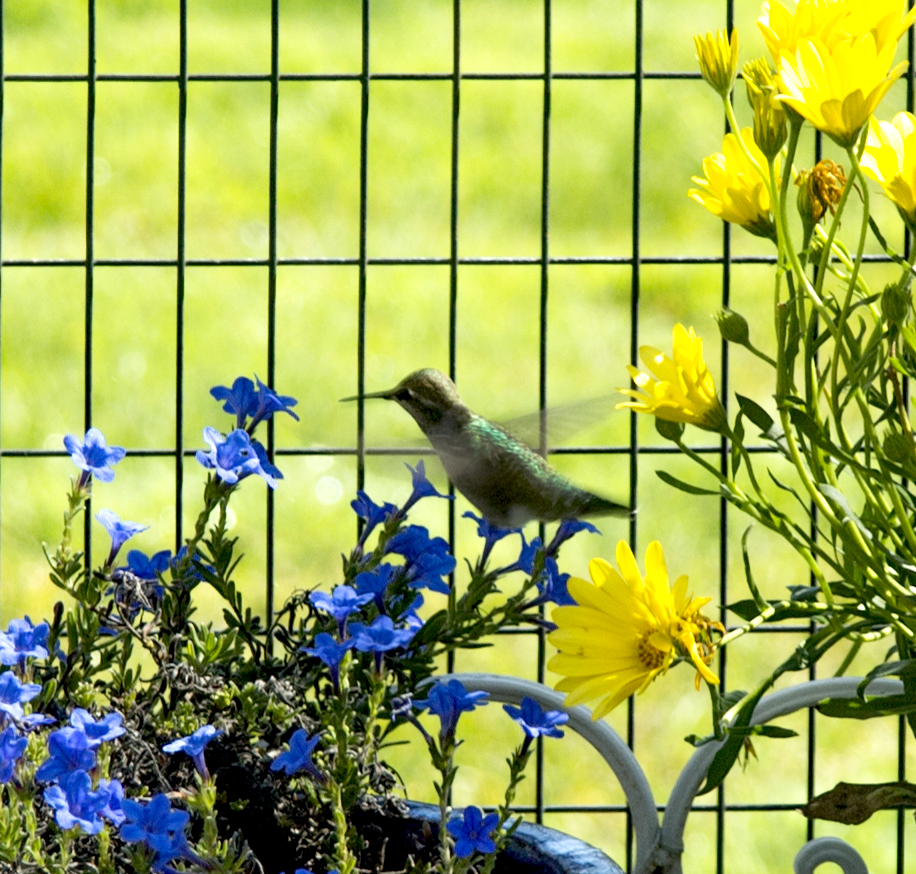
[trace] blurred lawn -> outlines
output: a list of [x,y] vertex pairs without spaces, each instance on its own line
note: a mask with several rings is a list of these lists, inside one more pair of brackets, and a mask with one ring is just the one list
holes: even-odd
[[[267,269],[262,266],[188,266],[183,313],[178,313],[174,266],[96,266],[92,315],[93,421],[113,443],[132,449],[174,447],[177,323],[183,321],[184,444],[197,448],[203,426],[229,427],[207,390],[240,374],[267,375]],[[93,234],[95,259],[165,261],[177,257],[179,89],[174,81],[100,81],[96,85]],[[64,266],[4,266],[0,344],[0,448],[60,450],[63,434],[83,432],[85,270]],[[72,260],[85,258],[87,85],[73,81],[5,82],[2,163],[3,260]],[[632,79],[557,78],[551,86],[550,253],[553,257],[632,257],[634,102]],[[536,80],[470,78],[461,84],[457,247],[461,258],[539,258],[543,85]],[[188,88],[185,246],[188,260],[266,259],[268,252],[269,83],[262,81],[192,81]],[[449,258],[451,81],[382,78],[371,83],[368,140],[367,249],[370,258]],[[354,80],[281,82],[278,129],[277,251],[280,259],[355,259],[359,250],[360,83]],[[336,403],[356,390],[357,267],[285,264],[277,273],[277,390],[298,397],[302,422],[281,416],[275,431],[279,448],[355,447],[355,406]],[[720,148],[722,124],[716,98],[700,81],[646,79],[643,86],[640,251],[644,257],[707,257],[721,252],[722,227],[684,195],[704,156]],[[537,408],[541,277],[538,265],[461,266],[458,281],[457,371],[463,396],[473,408],[499,419]],[[627,380],[632,272],[628,265],[551,265],[547,329],[549,402],[557,405],[612,393]],[[280,600],[298,587],[331,586],[356,527],[349,506],[357,475],[353,457],[329,454],[279,458],[285,477],[276,494],[276,587]],[[367,273],[367,387],[386,387],[417,367],[448,367],[449,269],[438,265],[372,265]],[[3,616],[48,617],[58,592],[48,585],[39,543],[55,543],[71,465],[68,459],[4,457],[0,463],[0,606]],[[672,575],[689,573],[696,594],[719,592],[719,505],[667,489],[653,474],[657,466],[697,483],[700,475],[684,460],[644,454],[639,460],[639,558],[652,538],[663,541]],[[178,0],[97,0],[97,73],[176,75],[179,62]],[[196,0],[188,4],[188,69],[193,74],[266,74],[270,68],[270,4],[265,0]],[[674,321],[696,326],[714,373],[721,373],[714,313],[722,303],[720,267],[676,262],[640,266],[640,341],[667,348]],[[6,74],[86,74],[87,11],[65,0],[5,0],[4,62]],[[551,34],[554,73],[631,73],[634,60],[634,0],[554,0]],[[461,5],[462,72],[536,73],[543,70],[543,6],[526,0],[464,0]],[[354,0],[290,0],[281,4],[280,63],[282,74],[359,73],[362,5]],[[369,52],[373,73],[450,73],[453,61],[451,2],[372,4]],[[683,736],[708,731],[707,703],[683,668],[638,701],[636,749],[660,803],[689,755]],[[127,457],[111,485],[97,484],[93,503],[151,527],[131,543],[148,552],[176,545],[173,464],[168,459]],[[644,1],[643,65],[649,71],[694,71],[693,33],[722,26],[722,2]],[[729,800],[803,802],[807,723],[798,716],[799,739],[758,743],[761,761],[729,779]],[[787,869],[805,824],[796,813],[775,820],[730,813],[725,864],[750,873]],[[574,805],[621,801],[620,790],[576,739],[547,746],[547,802]],[[503,744],[465,744],[457,801],[496,803],[503,760],[517,739],[494,707],[470,728]],[[254,609],[264,609],[263,484],[251,482],[233,504],[245,559],[239,574]],[[819,721],[818,788],[848,776],[849,744],[881,764],[894,740],[870,726],[855,736]],[[767,265],[745,264],[732,268],[732,305],[749,317],[758,346],[770,345],[771,274]],[[620,500],[628,494],[626,455],[559,456],[553,461],[579,483]],[[774,538],[756,530],[750,540],[758,582],[770,597],[805,579],[804,569]],[[729,686],[747,688],[798,641],[789,634],[751,639],[729,658]],[[460,659],[457,667],[536,676],[534,642],[512,638]],[[413,421],[394,405],[367,405],[368,446],[421,446]],[[624,817],[562,814],[550,821],[624,858]],[[376,500],[402,500],[410,485],[401,458],[370,456],[365,487]],[[627,524],[609,519],[600,538],[582,536],[564,548],[564,570],[583,576],[592,555],[611,555]],[[686,871],[713,870],[715,817],[697,812],[688,825]],[[848,835],[878,871],[891,868],[891,815]],[[734,350],[729,385],[767,405],[766,374],[741,350]],[[620,411],[575,437],[578,446],[626,445],[630,420]],[[731,599],[745,597],[739,539],[747,523],[729,514],[728,536]],[[415,797],[430,796],[415,747],[391,751]],[[735,2],[746,60],[764,49],[753,26],[758,3]],[[195,515],[204,475],[192,458],[185,467],[185,526]],[[420,506],[417,520],[446,533],[446,506]],[[734,233],[733,255],[770,255],[762,241]],[[456,554],[474,556],[477,545],[472,524],[460,520]],[[660,444],[650,420],[638,422],[641,444]],[[93,522],[94,554],[106,549],[107,535]],[[625,733],[623,709],[609,720]]]

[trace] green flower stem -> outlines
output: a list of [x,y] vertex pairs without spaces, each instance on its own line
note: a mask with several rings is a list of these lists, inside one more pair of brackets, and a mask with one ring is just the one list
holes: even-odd
[[349,824],[344,806],[341,785],[335,780],[329,779],[330,796],[335,830],[335,851],[333,859],[334,866],[340,874],[350,874],[355,869],[357,860],[349,849],[348,838]]

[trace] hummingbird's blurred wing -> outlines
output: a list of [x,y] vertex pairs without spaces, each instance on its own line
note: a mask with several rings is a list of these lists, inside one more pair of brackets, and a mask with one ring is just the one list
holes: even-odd
[[504,421],[500,421],[500,425],[518,439],[534,449],[539,448],[542,422],[546,422],[546,443],[551,446],[561,445],[569,441],[577,434],[607,419],[614,411],[619,398],[616,394],[609,394],[595,398],[551,407],[543,411],[544,415],[539,411]]

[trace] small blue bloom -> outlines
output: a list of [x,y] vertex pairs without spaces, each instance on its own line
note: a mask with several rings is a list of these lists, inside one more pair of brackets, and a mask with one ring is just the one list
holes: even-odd
[[522,546],[518,560],[510,565],[500,570],[499,573],[507,573],[518,570],[522,571],[530,576],[533,573],[534,565],[538,552],[542,547],[542,542],[540,537],[534,537],[529,544],[522,533]]
[[49,625],[46,621],[34,626],[27,615],[24,619],[13,619],[9,622],[7,632],[0,632],[0,664],[7,665],[24,664],[26,658],[48,658],[47,644]]
[[163,550],[149,556],[139,550],[129,550],[127,557],[127,565],[120,570],[128,570],[139,579],[150,581],[158,579],[159,575],[165,573],[169,568],[172,558],[170,550]]
[[260,470],[255,471],[269,482],[271,479],[276,480],[284,479],[282,472],[276,466],[272,464],[264,447],[258,440],[252,439],[251,443],[254,449],[260,465]]
[[316,635],[314,647],[301,647],[300,650],[320,659],[328,668],[330,673],[334,690],[339,691],[340,664],[345,654],[353,645],[352,639],[339,643],[329,634],[323,632]]
[[366,523],[360,535],[357,548],[361,549],[372,532],[378,525],[384,523],[389,516],[397,512],[397,508],[394,504],[386,502],[381,505],[376,505],[363,490],[358,490],[356,499],[351,502],[351,506],[358,517]]
[[406,516],[409,510],[416,502],[425,497],[438,497],[453,501],[455,496],[441,494],[426,477],[424,460],[420,459],[416,468],[406,465],[412,474],[413,491],[400,511],[400,516]]
[[243,375],[234,380],[231,388],[224,386],[214,386],[209,393],[218,401],[225,401],[223,411],[236,415],[236,429],[244,429],[248,416],[253,414],[257,407],[257,394],[253,381]]
[[41,690],[41,685],[32,683],[22,683],[12,671],[5,671],[0,676],[0,711],[13,720],[22,720],[24,715],[22,704],[32,700]]
[[358,594],[354,588],[345,584],[337,585],[331,594],[319,591],[313,592],[309,595],[309,599],[314,607],[330,614],[337,622],[341,637],[345,636],[346,621],[351,614],[358,611],[373,599],[372,593]]
[[405,559],[405,574],[412,588],[427,587],[434,591],[449,595],[450,590],[443,578],[452,572],[456,565],[454,557],[450,554],[448,544],[442,537],[430,538],[428,530],[424,526],[409,525],[393,536],[386,545],[385,552],[403,555]]
[[77,771],[86,771],[95,767],[95,753],[86,734],[82,730],[71,727],[65,727],[51,733],[48,738],[48,748],[50,755],[40,766],[35,775],[37,780],[48,782],[61,779],[66,774]]
[[90,476],[94,476],[102,482],[110,482],[114,477],[114,473],[111,469],[111,465],[118,463],[126,456],[126,449],[117,446],[108,447],[102,432],[95,428],[90,428],[86,433],[84,441],[80,442],[76,435],[66,435],[63,442],[73,461],[83,472],[80,479],[80,487],[88,483]]
[[391,618],[387,616],[379,616],[368,626],[361,623],[351,623],[350,628],[354,647],[357,651],[374,653],[376,669],[380,673],[383,654],[394,649],[405,647],[409,644],[416,633],[416,628],[396,628]]
[[459,858],[467,858],[476,851],[485,854],[495,852],[496,847],[492,834],[499,821],[499,814],[493,813],[483,816],[482,811],[477,806],[468,806],[464,811],[463,816],[450,820],[447,825],[448,832],[456,841],[454,851]]
[[77,770],[62,776],[58,784],[45,789],[43,794],[47,803],[55,809],[55,818],[61,829],[69,829],[77,826],[88,835],[99,834],[104,825],[100,815],[108,806],[111,794],[107,786],[92,791],[92,777],[84,770]]
[[321,780],[325,779],[312,761],[312,753],[320,739],[320,735],[316,735],[310,738],[306,729],[299,728],[290,738],[288,751],[282,753],[271,763],[270,770],[275,771],[283,770],[289,777],[299,771],[304,771]]
[[127,540],[136,534],[148,529],[149,526],[145,526],[132,522],[122,522],[119,516],[110,510],[102,509],[96,515],[97,520],[103,525],[111,538],[111,549],[105,566],[111,568],[120,549]]
[[97,721],[89,712],[82,708],[75,708],[71,714],[70,719],[71,726],[83,732],[89,740],[90,748],[96,748],[103,742],[112,740],[123,735],[126,731],[122,726],[122,715],[114,711]]
[[519,724],[529,739],[533,739],[539,736],[561,738],[565,733],[558,727],[568,722],[569,714],[563,711],[554,710],[544,711],[540,704],[528,695],[522,699],[520,708],[504,703],[503,708],[510,717]]
[[209,780],[209,775],[204,758],[204,750],[209,742],[224,733],[209,724],[203,726],[188,736],[183,737],[164,745],[161,750],[169,754],[184,752],[192,758],[198,772],[204,780]]
[[0,734],[0,783],[7,783],[12,777],[15,764],[20,759],[28,744],[28,738],[20,736],[13,726],[7,726]]
[[582,520],[576,519],[569,519],[561,522],[554,536],[546,550],[546,555],[550,556],[555,555],[559,549],[560,545],[581,531],[586,531],[591,533],[600,534],[600,531],[592,524]]
[[405,623],[407,627],[416,631],[423,627],[424,623],[423,619],[419,616],[417,611],[422,607],[424,600],[422,594],[417,594],[413,601],[405,611],[398,617],[398,621]]
[[117,826],[121,825],[125,819],[125,815],[123,810],[124,792],[123,786],[119,780],[115,779],[108,780],[103,778],[99,780],[98,790],[107,790],[109,796],[106,805],[101,811],[101,815]]
[[260,421],[268,419],[276,412],[286,412],[296,421],[300,421],[299,416],[290,409],[299,402],[292,396],[280,396],[255,376],[258,387],[256,398],[256,406],[248,427],[249,433],[253,433],[256,426]]
[[551,556],[546,556],[544,570],[536,583],[540,594],[536,601],[537,603],[552,602],[560,606],[575,605],[575,600],[569,595],[568,588],[569,573],[560,573],[555,559]]
[[233,383],[232,387],[214,386],[209,393],[218,401],[225,401],[223,410],[236,415],[236,428],[245,430],[247,418],[251,416],[251,422],[247,424],[247,430],[250,435],[260,421],[268,419],[276,412],[288,412],[297,422],[300,418],[289,408],[297,405],[297,399],[287,396],[280,396],[257,378],[257,391],[254,384],[249,378],[240,376]]
[[374,570],[362,572],[357,575],[354,582],[356,592],[362,595],[369,595],[380,612],[386,612],[386,607],[384,597],[390,585],[400,568],[387,564],[380,564]]
[[426,699],[414,701],[415,707],[421,710],[426,709],[432,714],[440,717],[440,740],[454,736],[460,714],[474,710],[478,706],[486,705],[489,693],[482,691],[469,692],[460,681],[453,679],[446,682],[438,681],[430,688]]
[[203,437],[211,448],[209,454],[199,449],[196,454],[197,461],[206,468],[215,470],[217,476],[226,483],[233,484],[253,473],[261,475],[272,489],[276,487],[276,468],[272,468],[274,474],[263,467],[257,451],[248,432],[238,428],[225,437],[218,431],[210,426],[203,429]]
[[484,545],[478,567],[483,567],[495,543],[509,535],[522,532],[520,528],[505,528],[494,525],[484,518],[468,511],[463,514],[463,518],[469,518],[476,522],[478,536],[484,539]]
[[126,819],[120,830],[121,838],[128,842],[140,842],[145,844],[157,853],[157,859],[153,869],[162,870],[159,866],[182,854],[174,852],[177,848],[176,837],[181,836],[190,816],[184,811],[172,809],[168,797],[163,793],[159,793],[144,805],[131,799],[124,799],[121,806]]

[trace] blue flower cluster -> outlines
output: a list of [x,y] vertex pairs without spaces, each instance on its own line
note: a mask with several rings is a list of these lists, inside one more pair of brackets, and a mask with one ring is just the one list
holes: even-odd
[[204,427],[203,436],[210,448],[210,452],[198,451],[195,458],[205,467],[214,470],[219,479],[231,485],[252,474],[261,475],[272,489],[283,475],[271,462],[263,445],[252,437],[258,424],[269,419],[277,412],[285,412],[298,421],[299,416],[290,409],[298,403],[295,398],[279,395],[256,377],[257,385],[246,377],[238,377],[231,387],[216,386],[211,389],[211,394],[217,401],[224,401],[223,410],[236,415],[236,428],[226,436],[213,427]]

